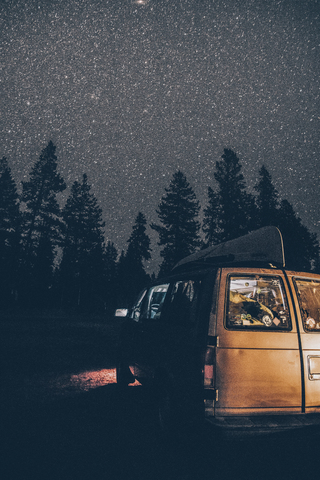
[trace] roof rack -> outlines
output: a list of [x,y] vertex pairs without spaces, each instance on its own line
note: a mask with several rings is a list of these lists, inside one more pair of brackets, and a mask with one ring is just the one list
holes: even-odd
[[241,237],[223,243],[215,246],[208,247],[183,259],[174,266],[173,271],[177,269],[187,268],[192,265],[197,266],[218,266],[229,266],[244,265],[249,266],[253,265],[258,266],[266,266],[276,268],[285,268],[285,261],[282,234],[279,229],[273,226],[266,226]]

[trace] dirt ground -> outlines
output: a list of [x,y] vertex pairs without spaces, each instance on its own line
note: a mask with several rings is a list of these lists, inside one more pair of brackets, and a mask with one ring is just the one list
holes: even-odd
[[167,438],[158,432],[153,410],[142,387],[138,385],[121,389],[115,384],[114,367],[115,342],[118,326],[111,324],[98,324],[66,323],[54,321],[22,323],[18,322],[2,322],[1,349],[1,446],[0,479],[5,480],[84,480],[117,479],[136,480],[159,479],[163,480],[232,479],[273,479],[291,480],[311,477],[317,464],[320,447],[319,430],[312,428],[256,438],[223,438],[210,430],[194,432],[178,432]]

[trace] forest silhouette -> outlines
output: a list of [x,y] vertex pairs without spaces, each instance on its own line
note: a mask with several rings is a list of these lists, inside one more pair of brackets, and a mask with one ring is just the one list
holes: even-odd
[[[7,158],[0,159],[0,282],[2,294],[1,309],[9,311],[51,310],[72,314],[87,313],[111,315],[116,307],[128,307],[142,288],[153,279],[146,272],[145,265],[152,257],[151,242],[147,232],[148,223],[144,214],[139,212],[128,236],[127,249],[119,252],[111,241],[105,242],[105,225],[102,211],[85,174],[80,182],[75,180],[63,208],[56,199],[67,187],[58,170],[58,160],[55,154],[56,146],[50,141],[30,171],[29,180],[22,182],[22,191],[19,195]],[[158,244],[162,260],[158,276],[167,275],[178,261],[199,249],[235,238],[261,227],[271,225],[277,226],[283,234],[287,268],[300,271],[319,271],[319,245],[317,236],[306,228],[287,199],[280,199],[268,170],[262,165],[253,194],[248,193],[241,165],[235,152],[225,148],[221,159],[216,162],[214,174],[215,184],[207,186],[208,197],[207,205],[203,206],[203,221],[198,220],[201,208],[192,187],[183,172],[176,171],[156,210],[160,222],[149,225],[159,236]]]

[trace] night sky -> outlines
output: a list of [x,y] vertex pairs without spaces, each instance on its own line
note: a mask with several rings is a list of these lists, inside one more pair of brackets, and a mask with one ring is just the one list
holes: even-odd
[[[207,186],[214,186],[213,173],[224,148],[231,148],[239,155],[249,192],[257,181],[259,168],[265,164],[281,197],[290,201],[306,226],[320,236],[319,204],[320,200],[319,170],[320,152],[320,2],[316,0],[224,0],[23,0],[0,0],[0,157],[6,156],[19,189],[21,180],[26,180],[33,165],[50,139],[56,144],[60,171],[69,187],[85,173],[103,209],[106,240],[113,241],[118,249],[125,248],[137,213],[142,210],[149,222],[159,220],[155,211],[177,168],[184,172],[203,207],[207,204]],[[157,236],[148,230],[155,250]],[[69,189],[61,200],[62,204],[69,193]]]

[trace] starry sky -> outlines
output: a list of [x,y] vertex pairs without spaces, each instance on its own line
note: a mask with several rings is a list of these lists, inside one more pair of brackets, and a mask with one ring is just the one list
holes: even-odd
[[[266,166],[281,197],[290,201],[305,225],[320,236],[320,168],[320,0],[0,0],[0,157],[6,156],[17,184],[28,178],[30,170],[50,139],[56,144],[60,171],[69,187],[85,173],[103,211],[106,240],[112,240],[119,250],[126,247],[133,223],[140,210],[146,215],[148,223],[158,221],[156,209],[175,172],[179,169],[184,172],[202,206],[207,206],[207,186],[214,186],[215,162],[220,159],[224,148],[232,148],[240,159],[249,192],[257,181],[260,167]],[[148,230],[153,242],[153,263],[157,258],[156,233]],[[68,189],[61,199],[62,205],[69,193]]]

